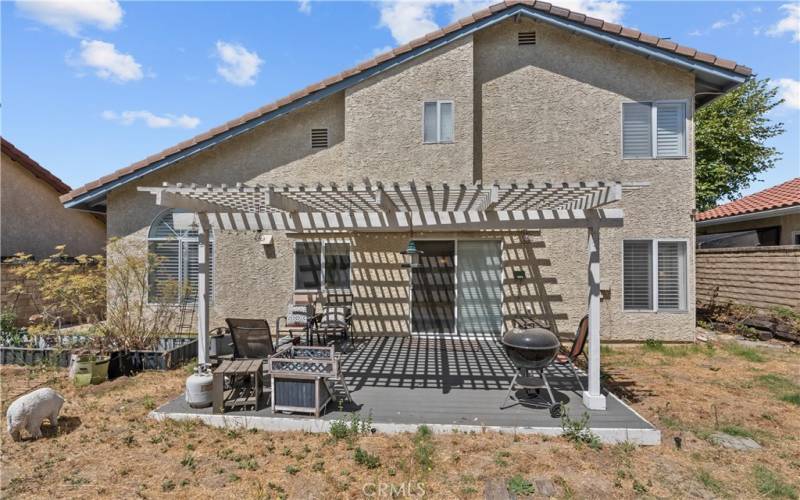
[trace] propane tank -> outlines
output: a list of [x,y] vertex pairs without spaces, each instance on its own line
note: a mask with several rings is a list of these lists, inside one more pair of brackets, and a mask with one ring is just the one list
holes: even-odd
[[191,408],[204,408],[212,405],[212,384],[213,380],[211,372],[205,371],[201,371],[198,367],[193,374],[187,378],[186,384],[185,399]]

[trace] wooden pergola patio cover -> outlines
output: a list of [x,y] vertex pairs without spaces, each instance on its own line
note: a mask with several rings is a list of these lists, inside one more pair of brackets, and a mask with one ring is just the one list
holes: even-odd
[[227,230],[283,230],[297,232],[338,231],[407,231],[412,228],[431,231],[488,230],[570,227],[622,226],[622,209],[601,208],[621,199],[623,189],[635,188],[639,185],[614,182],[591,182],[483,184],[386,184],[365,182],[361,185],[296,186],[252,185],[164,185],[160,187],[140,187],[139,190],[155,195],[157,205],[208,215],[210,226]]
[[298,233],[379,231],[384,232],[517,230],[541,228],[587,228],[588,265],[587,270],[589,330],[588,390],[583,393],[583,404],[589,409],[604,410],[607,403],[600,386],[600,227],[622,227],[623,213],[621,208],[602,208],[621,199],[623,190],[642,188],[643,183],[593,182],[482,184],[390,184],[365,182],[361,185],[297,186],[252,185],[238,184],[234,186],[166,184],[160,187],[139,187],[140,191],[154,194],[157,205],[196,213],[199,224],[197,321],[198,325],[198,365],[201,372],[208,368],[207,340],[209,328],[209,235],[212,228],[243,231],[289,231]]

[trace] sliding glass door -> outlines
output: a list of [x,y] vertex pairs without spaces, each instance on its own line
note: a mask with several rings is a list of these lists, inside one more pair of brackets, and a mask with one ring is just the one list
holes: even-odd
[[502,261],[500,241],[459,241],[457,247],[457,329],[459,336],[479,336],[490,335],[495,336],[501,334],[502,316]]

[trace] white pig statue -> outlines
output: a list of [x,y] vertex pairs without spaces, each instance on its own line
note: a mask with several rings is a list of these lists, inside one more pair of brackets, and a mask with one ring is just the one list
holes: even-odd
[[24,427],[35,440],[42,436],[40,427],[45,418],[49,419],[52,426],[56,426],[60,410],[64,402],[64,398],[51,388],[41,388],[20,397],[11,404],[6,412],[7,428],[15,442],[21,440],[20,432]]

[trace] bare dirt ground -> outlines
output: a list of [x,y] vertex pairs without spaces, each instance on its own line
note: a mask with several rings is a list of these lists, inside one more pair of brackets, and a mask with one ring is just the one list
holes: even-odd
[[[644,346],[603,348],[605,381],[663,432],[662,446],[605,445],[598,449],[561,438],[503,435],[491,433],[437,435],[425,440],[412,435],[368,435],[335,441],[330,435],[254,432],[218,429],[192,423],[159,423],[147,418],[148,412],[181,392],[187,371],[148,373],[78,390],[68,384],[63,371],[14,367],[1,368],[3,411],[12,398],[45,382],[67,398],[58,429],[45,429],[45,439],[14,443],[2,429],[2,498],[64,497],[193,498],[212,495],[216,498],[332,498],[389,497],[392,487],[396,496],[426,496],[430,498],[483,498],[486,480],[516,478],[519,496],[535,490],[526,483],[543,478],[554,482],[556,497],[571,498],[686,498],[798,498],[800,478],[800,349],[754,349],[725,344],[676,347],[653,344]],[[755,439],[763,448],[755,451],[736,451],[713,444],[710,435],[718,430]]]

